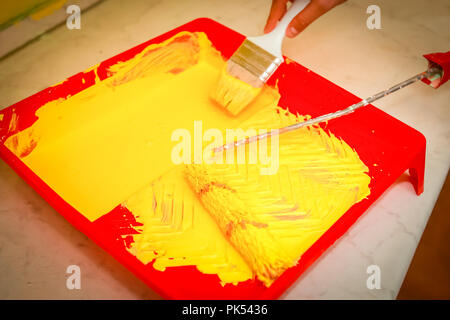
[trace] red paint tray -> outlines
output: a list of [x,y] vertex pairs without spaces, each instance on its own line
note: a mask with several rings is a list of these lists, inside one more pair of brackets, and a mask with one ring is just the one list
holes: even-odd
[[[66,202],[18,158],[5,147],[4,143],[9,136],[32,125],[36,120],[35,111],[49,101],[78,93],[95,83],[95,74],[92,70],[74,75],[61,84],[48,88],[1,111],[3,119],[0,123],[0,156],[7,163],[50,204],[73,225],[109,253],[152,288],[166,298],[181,299],[274,299],[279,297],[327,248],[331,246],[400,175],[409,170],[412,182],[418,195],[423,191],[425,152],[426,141],[422,134],[371,105],[365,107],[352,114],[329,122],[325,127],[337,136],[342,138],[357,151],[361,159],[369,168],[369,174],[372,178],[370,196],[349,209],[300,259],[298,265],[288,270],[267,289],[260,281],[249,280],[238,285],[227,284],[223,287],[216,275],[206,275],[201,273],[194,267],[172,267],[163,272],[155,270],[151,264],[144,265],[127,251],[121,235],[130,234],[131,225],[137,224],[130,212],[119,206],[94,222],[89,221]],[[278,79],[278,85],[281,95],[280,106],[301,114],[308,114],[313,117],[336,111],[359,101],[360,99],[300,65],[294,62],[281,65],[270,81],[273,85]],[[125,61],[133,57],[150,44],[162,42],[181,31],[200,31],[205,32],[215,47],[227,58],[235,51],[243,40],[244,36],[212,20],[206,19],[197,19],[118,55],[101,63],[96,71],[102,80],[108,77],[107,68],[119,61]],[[18,116],[18,125],[16,130],[10,131],[9,124],[14,111]]]

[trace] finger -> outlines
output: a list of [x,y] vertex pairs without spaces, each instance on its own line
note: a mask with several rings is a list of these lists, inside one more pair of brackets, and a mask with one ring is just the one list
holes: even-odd
[[301,32],[310,24],[319,17],[334,7],[341,3],[345,2],[345,0],[337,1],[333,1],[313,0],[292,20],[288,27],[286,31],[286,36],[292,38],[299,34]]
[[288,0],[272,0],[271,10],[264,29],[264,33],[267,33],[273,30],[276,26],[279,20],[283,17],[286,12],[286,8]]

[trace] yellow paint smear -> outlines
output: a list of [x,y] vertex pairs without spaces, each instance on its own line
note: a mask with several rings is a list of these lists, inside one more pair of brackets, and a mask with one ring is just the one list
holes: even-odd
[[[249,106],[235,118],[211,100],[210,96],[225,65],[221,56],[212,46],[204,33],[182,32],[159,44],[151,45],[131,59],[111,67],[112,76],[71,97],[47,103],[36,111],[38,120],[30,127],[8,138],[4,144],[66,201],[87,218],[94,221],[120,204],[128,208],[143,226],[137,228],[139,234],[132,234],[134,241],[129,251],[145,264],[154,261],[153,267],[161,271],[168,267],[194,265],[202,273],[217,274],[222,284],[237,283],[256,277],[268,285],[297,260],[349,207],[369,194],[367,168],[345,142],[317,128],[300,130],[280,136],[280,167],[276,175],[260,176],[259,165],[195,165],[185,168],[172,164],[171,153],[176,141],[170,141],[175,129],[185,128],[192,132],[194,120],[202,120],[203,131],[213,128],[273,128],[303,120],[276,107],[279,95],[276,89],[265,87]],[[14,127],[20,119],[15,114]]]
[[171,141],[172,131],[181,128],[193,130],[193,120],[203,120],[203,129],[233,127],[267,102],[267,95],[263,95],[239,118],[232,117],[212,104],[209,95],[224,64],[222,57],[211,45],[205,34],[183,32],[160,44],[150,46],[129,61],[111,67],[112,76],[69,98],[50,102],[38,109],[36,113],[38,120],[30,127],[7,139],[5,145],[18,156],[68,203],[92,221],[107,213],[134,193],[158,177],[172,166],[171,151],[175,143]]
[[51,14],[62,7],[68,0],[19,0],[21,1],[13,0],[2,0],[0,3],[0,26],[4,27],[8,26],[13,23],[18,22],[28,17],[34,20],[38,20],[43,18]]
[[217,274],[223,284],[230,283],[234,284],[253,278],[253,272],[242,257],[222,234],[216,223],[203,207],[195,193],[189,187],[184,177],[183,167],[180,166],[165,174],[150,185],[141,190],[128,199],[124,204],[133,214],[138,222],[143,223],[142,227],[136,229],[141,233],[133,235],[134,241],[130,250],[143,264],[156,260],[152,267],[163,272],[166,267],[195,265],[199,271],[208,274]]
[[66,0],[55,0],[38,9],[37,11],[30,14],[30,18],[34,20],[39,20],[45,17],[50,15],[61,8],[68,1]]

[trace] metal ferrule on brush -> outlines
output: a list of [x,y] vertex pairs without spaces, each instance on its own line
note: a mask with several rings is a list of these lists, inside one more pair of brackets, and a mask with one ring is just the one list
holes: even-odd
[[247,39],[246,39],[228,61],[228,72],[232,75],[256,87],[259,87],[268,80],[282,62],[283,60],[273,55]]

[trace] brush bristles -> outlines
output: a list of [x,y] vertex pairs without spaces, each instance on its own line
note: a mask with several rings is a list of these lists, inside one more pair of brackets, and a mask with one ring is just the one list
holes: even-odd
[[261,90],[263,84],[261,81],[259,87],[256,87],[231,75],[226,68],[225,68],[219,77],[217,85],[211,95],[212,99],[216,101],[221,106],[234,115],[236,115],[240,112],[257,97]]
[[239,113],[253,101],[260,92],[264,84],[273,73],[282,61],[282,60],[276,57],[250,41],[246,39],[228,61],[227,64],[219,78],[217,85],[211,96],[218,104],[228,110],[231,114],[236,115]]

